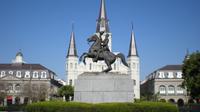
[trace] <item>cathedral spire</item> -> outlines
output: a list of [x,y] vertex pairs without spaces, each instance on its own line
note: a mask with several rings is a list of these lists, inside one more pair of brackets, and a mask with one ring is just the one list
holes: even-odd
[[68,50],[67,57],[72,56],[73,56],[77,57],[77,53],[75,41],[74,27],[74,25],[72,22],[72,31],[70,37],[70,41]]
[[96,32],[101,32],[102,31],[109,32],[108,20],[107,17],[105,5],[105,0],[101,0],[100,9],[99,16],[97,20],[97,25]]
[[129,51],[128,57],[133,56],[138,56],[136,43],[135,38],[135,36],[133,30],[133,23],[132,25],[131,38],[130,42]]

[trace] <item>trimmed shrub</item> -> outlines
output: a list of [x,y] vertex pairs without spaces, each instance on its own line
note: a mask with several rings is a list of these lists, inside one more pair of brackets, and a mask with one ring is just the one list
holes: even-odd
[[[27,109],[30,109],[30,106],[34,110],[26,110],[29,112],[130,112],[128,111],[135,112],[139,111],[142,112],[150,112],[154,111],[155,112],[159,111],[166,112],[163,110],[167,110],[168,112],[177,112],[175,111],[169,111],[170,110],[174,110],[169,108],[174,108],[173,105],[172,105],[165,103],[166,104],[148,102],[138,103],[111,103],[93,104],[79,103],[71,102],[73,103],[57,102],[41,102],[43,103],[38,103],[32,104],[28,106],[27,105]],[[176,109],[177,108],[173,109],[176,110]]]
[[24,109],[24,105],[11,105],[9,106],[0,106],[0,112],[3,111],[22,111]]
[[161,99],[158,101],[162,102],[166,102],[166,100],[165,99]]
[[172,104],[159,102],[148,102],[130,103],[108,103],[92,104],[86,103],[68,102],[63,102],[56,101],[52,102],[44,102],[34,103],[26,106],[25,111],[30,112],[178,112],[178,110],[176,106]]

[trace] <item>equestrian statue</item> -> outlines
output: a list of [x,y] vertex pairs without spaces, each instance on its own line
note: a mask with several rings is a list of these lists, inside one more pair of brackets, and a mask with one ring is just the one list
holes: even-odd
[[110,50],[108,46],[109,38],[108,40],[109,34],[106,34],[104,40],[102,39],[102,35],[103,36],[105,32],[104,31],[100,31],[102,32],[99,32],[99,37],[96,35],[97,34],[93,35],[87,39],[88,43],[93,42],[93,43],[89,49],[89,51],[82,54],[80,57],[79,61],[82,61],[83,59],[83,63],[86,64],[85,59],[88,58],[92,58],[93,62],[96,62],[104,60],[105,64],[106,62],[107,67],[108,68],[102,71],[103,72],[108,72],[112,70],[112,69],[111,65],[115,62],[116,58],[120,58],[123,64],[124,65],[128,67],[128,65],[125,59],[125,56],[121,53],[119,53],[116,55],[110,51]]

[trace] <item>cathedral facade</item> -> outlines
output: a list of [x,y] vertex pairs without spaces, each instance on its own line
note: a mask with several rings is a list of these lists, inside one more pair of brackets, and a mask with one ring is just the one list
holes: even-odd
[[[104,61],[92,62],[94,61],[90,58],[86,58],[86,64],[82,63],[84,62],[79,62],[79,57],[78,57],[76,45],[75,40],[75,34],[73,30],[72,31],[70,36],[70,40],[67,54],[66,59],[66,68],[67,84],[73,86],[75,81],[79,75],[85,72],[99,72],[103,71],[107,67]],[[119,73],[124,74],[131,75],[131,77],[134,81],[134,98],[139,99],[140,97],[140,60],[137,51],[136,43],[134,33],[132,28],[131,34],[129,50],[127,61],[129,67],[124,66],[121,61],[120,59],[116,59],[115,63],[111,65],[113,69],[109,72]],[[108,40],[109,38],[109,41],[108,46],[111,52],[112,50],[112,34],[110,31],[109,27],[109,23],[106,12],[105,1],[103,0],[101,0],[100,7],[99,17],[98,17],[96,25],[96,32],[95,34],[99,36],[100,32],[105,32],[101,39],[105,39],[105,35],[109,35]],[[119,52],[113,52],[116,54]]]

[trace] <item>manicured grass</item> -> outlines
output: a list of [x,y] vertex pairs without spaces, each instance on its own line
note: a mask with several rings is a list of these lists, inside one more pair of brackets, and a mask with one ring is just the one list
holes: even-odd
[[178,112],[178,110],[176,106],[172,104],[159,102],[147,102],[129,103],[108,103],[92,104],[86,103],[68,102],[55,101],[52,101],[48,102],[44,102],[34,103],[26,106],[25,111],[30,112]]

